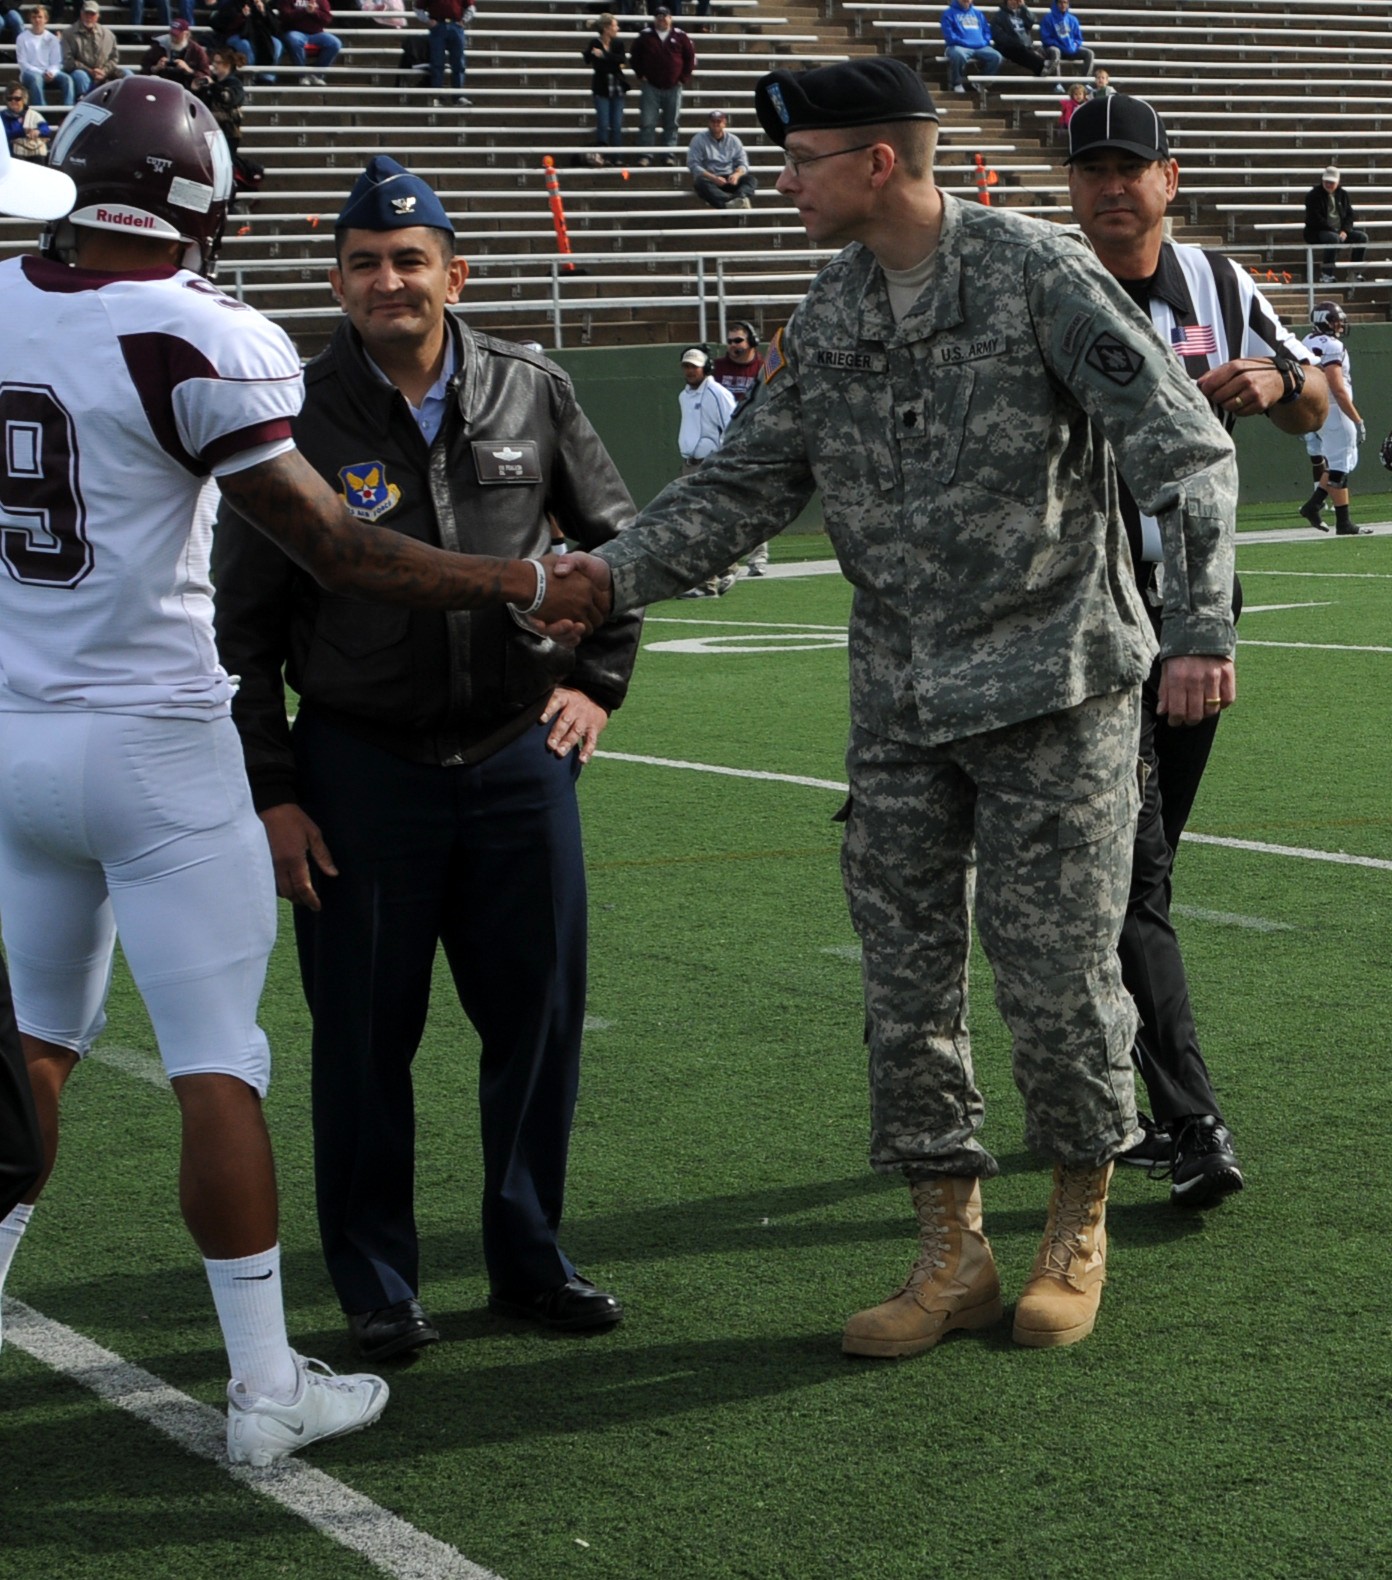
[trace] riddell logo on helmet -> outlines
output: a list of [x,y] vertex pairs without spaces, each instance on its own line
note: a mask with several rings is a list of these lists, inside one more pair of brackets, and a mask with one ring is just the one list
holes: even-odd
[[98,207],[95,216],[97,224],[118,226],[126,228],[153,229],[158,225],[153,215],[133,211]]

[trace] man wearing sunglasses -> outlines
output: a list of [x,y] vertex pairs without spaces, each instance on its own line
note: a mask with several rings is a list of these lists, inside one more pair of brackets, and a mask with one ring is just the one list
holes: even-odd
[[[758,337],[751,323],[737,320],[731,323],[726,342],[727,350],[725,355],[716,359],[713,365],[713,378],[735,397],[738,409],[752,396],[762,376],[764,360],[758,349]],[[737,573],[759,578],[766,574],[769,562],[768,544],[764,541],[753,549]]]

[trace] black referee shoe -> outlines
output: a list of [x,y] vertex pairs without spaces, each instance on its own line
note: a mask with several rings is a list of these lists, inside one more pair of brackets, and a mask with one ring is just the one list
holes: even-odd
[[1170,1197],[1172,1203],[1180,1207],[1198,1209],[1210,1208],[1228,1195],[1243,1190],[1244,1182],[1237,1160],[1230,1131],[1214,1115],[1200,1115],[1185,1120],[1175,1136]]
[[1140,1168],[1168,1170],[1174,1158],[1173,1139],[1168,1129],[1159,1125],[1144,1113],[1137,1113],[1138,1122],[1144,1133],[1140,1140],[1115,1158],[1116,1164]]

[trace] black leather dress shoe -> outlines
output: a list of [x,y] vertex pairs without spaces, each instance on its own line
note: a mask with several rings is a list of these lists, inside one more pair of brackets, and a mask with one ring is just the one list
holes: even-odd
[[489,1309],[502,1315],[533,1321],[557,1331],[583,1331],[611,1327],[622,1321],[623,1309],[614,1296],[598,1289],[589,1281],[577,1275],[568,1282],[537,1294],[516,1296],[494,1293],[489,1296]]
[[381,1309],[348,1316],[349,1336],[358,1354],[366,1361],[379,1361],[407,1354],[438,1341],[439,1334],[417,1299],[408,1299]]

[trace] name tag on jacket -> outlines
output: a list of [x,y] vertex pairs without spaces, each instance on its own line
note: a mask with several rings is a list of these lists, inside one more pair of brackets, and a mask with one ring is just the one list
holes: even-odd
[[488,442],[473,441],[472,446],[479,483],[483,485],[536,484],[542,481],[537,441],[520,439]]

